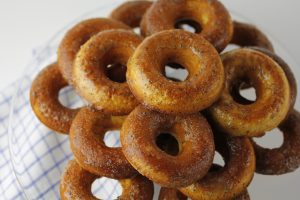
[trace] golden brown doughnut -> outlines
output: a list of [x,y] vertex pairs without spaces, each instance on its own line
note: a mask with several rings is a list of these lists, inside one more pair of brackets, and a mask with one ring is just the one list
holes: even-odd
[[284,123],[279,126],[279,128],[282,132],[284,136],[284,141],[282,145],[278,148],[270,149],[264,148],[253,142],[257,160],[256,168],[256,172],[261,174],[272,175],[278,175],[288,173],[294,171],[300,167],[300,113],[294,109],[289,115],[287,119]]
[[141,20],[145,13],[153,3],[152,1],[142,0],[137,0],[135,1],[128,1],[122,4],[111,12],[110,17],[116,20],[120,21],[129,26],[133,28],[139,27]]
[[[250,198],[249,194],[247,190],[246,190],[237,196],[231,199],[232,200],[250,200]],[[214,172],[221,171],[223,167],[217,164],[213,164],[212,167],[211,167],[209,172]]]
[[250,24],[243,23],[235,21],[234,22],[234,30],[232,39],[230,43],[233,44],[239,45],[240,47],[251,46],[261,47],[262,48],[267,49],[272,52],[274,52],[274,49],[272,44],[266,35],[262,32],[256,27]]
[[60,133],[68,134],[71,124],[79,109],[71,109],[64,106],[60,103],[58,98],[60,90],[68,85],[62,76],[59,70],[57,63],[53,63],[48,66],[39,73],[34,80],[31,87],[30,92],[30,102],[33,110],[36,115],[41,122],[48,127],[53,130]]
[[160,191],[158,200],[187,200],[187,197],[180,192],[179,190],[171,188],[167,188],[163,187],[160,190]]
[[[158,111],[171,114],[188,114],[197,112],[206,108],[219,98],[223,86],[224,80],[223,65],[217,52],[204,38],[199,35],[180,30],[170,30],[158,33],[145,39],[137,49],[128,62],[127,67],[127,81],[132,92],[140,102],[142,102],[145,106]],[[165,66],[169,63],[177,63],[186,68],[189,72],[187,79],[182,82],[175,82],[165,77],[164,72]]]
[[[159,200],[187,200],[187,197],[178,190],[176,189],[170,188],[166,188],[162,187],[159,194]],[[246,189],[246,191],[236,197],[235,197],[230,200],[250,200],[250,197],[248,192]],[[222,168],[221,166],[214,164],[213,165],[210,169],[209,173],[215,171],[213,172],[221,170]]]
[[[214,152],[214,145],[212,132],[210,127],[205,118],[199,113],[186,116],[176,116],[164,114],[154,111],[149,110],[141,106],[137,106],[126,119],[122,127],[120,137],[122,146],[122,150],[125,156],[132,166],[145,176],[164,187],[182,187],[191,184],[205,175],[208,171],[213,160]],[[166,132],[172,134],[178,141],[180,150],[178,155],[174,156],[170,155],[158,148],[155,142],[156,138],[159,134]]]
[[246,137],[232,137],[228,136],[223,133],[214,132],[215,137],[216,149],[223,157],[225,162],[225,166],[220,170],[212,171],[206,175],[203,179],[200,179],[195,183],[189,186],[182,188],[178,188],[181,192],[192,199],[199,200],[226,200],[235,198],[246,190],[254,175],[255,167],[255,156],[253,147],[251,141]]
[[66,79],[69,84],[73,84],[72,75],[72,68],[75,57],[81,46],[86,42],[93,36],[98,33],[105,30],[116,29],[129,29],[131,28],[121,22],[112,19],[100,18],[96,18],[92,19],[88,19],[77,24],[68,31],[61,42],[58,49],[58,61],[62,75]]
[[74,120],[71,127],[70,132],[70,139],[71,149],[77,162],[79,163],[81,167],[90,172],[97,175],[112,178],[119,179],[128,178],[136,174],[136,171],[125,158],[122,152],[121,148],[115,148],[107,147],[103,141],[106,131],[112,130],[116,130],[120,129],[124,121],[125,117],[112,117],[104,114],[100,111],[97,111],[92,108],[88,107],[80,110]]
[[[223,54],[222,58],[225,71],[225,89],[224,89],[220,99],[212,106],[208,109],[211,116],[215,123],[223,130],[234,136],[240,136],[244,135],[252,137],[261,135],[263,132],[271,130],[277,127],[286,117],[290,107],[290,91],[289,84],[284,72],[276,62],[268,56],[258,51],[246,48],[243,48]],[[255,102],[250,104],[245,104],[236,100],[234,95],[243,82],[252,85],[256,90],[256,94],[257,98]]]
[[125,115],[130,113],[138,104],[138,102],[131,92],[126,82],[120,83],[110,80],[106,75],[106,69],[109,64],[119,64],[126,66],[128,60],[142,40],[141,37],[130,31],[122,30],[108,30],[100,32],[83,45],[78,53],[74,62],[73,73],[73,81],[76,91],[96,108],[112,115]]
[[[94,197],[91,191],[91,187],[93,182],[97,179],[101,177],[95,175],[83,169],[73,160],[70,160],[62,176],[60,187],[60,194],[62,200],[96,200],[99,198]],[[138,175],[128,179],[118,180],[122,187],[123,191],[121,195],[117,199],[124,200],[134,199],[139,200],[152,200],[154,191],[153,183],[143,176]]]
[[291,111],[295,110],[293,109],[296,101],[297,93],[297,83],[293,73],[289,66],[284,60],[274,53],[266,49],[257,47],[248,47],[250,48],[263,53],[270,57],[282,68],[285,73],[286,76],[289,83],[290,89],[290,111]]
[[184,23],[189,24],[195,28],[197,33],[198,33],[210,42],[220,52],[224,49],[231,40],[233,32],[233,24],[230,15],[222,3],[217,0],[212,1],[210,0],[159,0],[151,6],[144,16],[141,25],[141,31],[143,36],[148,36],[161,31],[166,30],[174,29],[178,23]]

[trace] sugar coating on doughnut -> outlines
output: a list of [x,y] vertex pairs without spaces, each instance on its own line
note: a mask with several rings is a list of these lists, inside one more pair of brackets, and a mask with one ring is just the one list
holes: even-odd
[[[222,58],[225,71],[225,87],[219,100],[212,106],[208,110],[215,123],[223,130],[232,135],[237,136],[247,135],[251,137],[261,135],[263,132],[271,130],[277,127],[286,117],[290,108],[290,87],[286,76],[282,68],[270,57],[258,51],[247,48],[243,48],[223,54]],[[239,89],[239,85],[244,82],[246,82],[255,88],[257,97],[256,101],[246,105],[243,103],[237,102],[234,98],[233,92]]]
[[229,13],[220,1],[216,0],[213,1],[209,0],[194,0],[190,1],[186,0],[160,0],[153,4],[149,9],[144,16],[141,25],[141,32],[143,36],[149,36],[156,33],[166,30],[174,29],[176,24],[179,20],[183,20],[187,19],[197,23],[200,27],[197,32],[210,42],[216,49],[220,52],[228,45],[231,40],[233,32],[233,24]]
[[246,190],[254,175],[255,167],[255,156],[253,147],[251,141],[246,137],[233,137],[227,136],[223,133],[219,133],[214,131],[215,137],[216,150],[222,155],[225,161],[225,166],[221,169],[216,171],[212,171],[203,178],[199,180],[195,183],[183,188],[178,189],[187,196],[193,199],[210,200],[228,199],[232,199],[238,196]]
[[279,126],[280,131],[282,131],[284,138],[283,144],[278,148],[273,149],[265,148],[257,144],[253,140],[253,143],[257,159],[256,172],[261,174],[272,175],[277,175],[289,173],[294,171],[300,167],[300,114],[297,110],[292,110],[285,121]]
[[[185,116],[175,116],[164,114],[154,111],[149,110],[139,105],[127,118],[124,123],[121,130],[121,138],[122,150],[126,158],[136,170],[143,175],[165,187],[181,187],[189,185],[204,176],[208,171],[213,160],[214,152],[214,143],[211,128],[203,116],[199,113]],[[168,154],[162,150],[158,148],[155,142],[158,135],[163,132],[169,132],[178,140],[180,151],[178,155],[173,156]]]
[[122,4],[118,7],[113,10],[110,15],[110,18],[120,21],[129,26],[133,28],[139,27],[141,21],[143,16],[153,3],[153,1],[141,0],[138,0],[134,1],[128,1]]
[[73,122],[70,131],[70,139],[71,149],[73,153],[76,160],[82,168],[94,174],[111,178],[120,179],[128,178],[133,176],[137,174],[136,170],[135,170],[125,158],[120,147],[116,148],[106,146],[103,140],[104,138],[104,134],[109,130],[116,130],[120,129],[124,121],[125,117],[121,116],[114,116],[106,115],[101,112],[89,107],[80,110]]
[[[155,34],[147,38],[142,42],[129,60],[127,66],[128,67],[126,76],[128,84],[132,92],[139,101],[145,106],[158,111],[171,114],[189,114],[198,112],[212,105],[219,97],[224,85],[224,69],[219,55],[212,45],[199,35],[180,30],[169,30]],[[189,74],[186,80],[181,82],[175,82],[165,77],[163,72],[165,67],[169,63],[176,63],[181,65],[187,69]]]
[[[78,165],[76,161],[72,160],[68,162],[68,164],[62,176],[60,184],[60,192],[62,200],[75,200],[73,199],[79,200],[84,199],[95,200],[99,199],[92,195],[91,189],[92,183],[97,179],[102,177],[94,175],[87,171],[83,169]],[[118,199],[135,199],[148,200],[152,200],[154,191],[153,183],[146,178],[138,175],[129,179],[125,179],[119,180],[123,190],[121,196],[118,197]]]
[[69,85],[62,76],[57,63],[53,63],[48,66],[41,71],[36,77],[33,81],[31,86],[30,93],[30,102],[33,110],[36,115],[41,122],[48,127],[53,130],[60,133],[68,134],[71,124],[79,109],[71,109],[66,107],[60,103],[58,98],[60,90]]
[[109,64],[121,64],[125,67],[129,58],[133,53],[137,47],[142,42],[142,38],[131,31],[123,30],[109,30],[100,32],[83,45],[78,53],[74,62],[73,73],[73,78],[74,86],[79,95],[85,99],[97,109],[112,115],[128,115],[139,103],[129,89],[127,82],[119,83],[109,79],[106,73],[106,69]]
[[99,18],[93,18],[82,21],[71,28],[65,35],[60,44],[58,48],[58,61],[62,75],[66,79],[69,84],[73,84],[72,72],[73,64],[75,57],[81,46],[89,40],[93,36],[100,32],[105,30],[118,29],[128,29],[129,31],[130,27],[118,21],[113,19]]

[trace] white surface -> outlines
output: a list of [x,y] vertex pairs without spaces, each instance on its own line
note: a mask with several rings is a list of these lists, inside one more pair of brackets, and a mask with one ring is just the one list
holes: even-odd
[[[110,2],[107,0],[91,0],[87,1],[61,0],[28,0],[24,1],[16,0],[0,0],[0,56],[0,89],[19,77],[25,69],[25,67],[29,60],[31,55],[31,50],[35,47],[42,45],[53,35],[66,24],[82,14],[95,8],[104,2]],[[300,64],[300,42],[299,38],[300,30],[300,1],[296,0],[284,0],[279,1],[269,0],[224,0],[222,1],[229,9],[237,11],[254,22],[282,42],[296,59]]]

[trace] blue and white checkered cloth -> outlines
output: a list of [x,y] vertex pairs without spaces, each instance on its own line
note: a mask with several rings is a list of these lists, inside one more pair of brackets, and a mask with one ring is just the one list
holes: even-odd
[[[15,82],[0,92],[0,189],[0,199],[6,200],[31,199],[60,199],[59,190],[60,177],[63,172],[67,162],[73,158],[69,144],[68,136],[55,133],[43,125],[36,117],[31,108],[29,100],[29,92],[32,81],[38,72],[48,64],[56,60],[56,46],[47,46],[40,51],[36,51],[33,61],[29,66],[23,78]],[[105,178],[102,178],[95,181],[92,187],[92,191],[94,195],[99,197],[104,196],[108,199],[115,199],[121,191],[121,187],[116,181]],[[66,87],[60,94],[60,101],[65,105],[69,107],[78,107],[82,106],[82,101],[75,93],[71,87]],[[119,146],[120,142],[116,134],[106,134],[104,139],[105,143],[111,146]]]
[[8,141],[8,123],[11,101],[14,92],[16,88],[17,82],[15,82],[0,92],[0,173],[0,198],[5,200],[12,199],[18,200],[19,199],[25,199],[21,189],[14,174],[10,160],[10,157]]

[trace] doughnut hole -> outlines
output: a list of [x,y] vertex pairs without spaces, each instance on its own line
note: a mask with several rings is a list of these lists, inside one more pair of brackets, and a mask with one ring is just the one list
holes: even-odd
[[189,32],[196,33],[200,33],[202,30],[202,26],[196,21],[192,19],[186,18],[180,18],[182,19],[177,19],[174,26],[177,29],[181,29]]
[[179,82],[184,81],[186,80],[189,74],[188,70],[183,67],[182,65],[175,63],[167,63],[169,64],[165,65],[165,77],[175,82]]
[[281,147],[283,145],[284,137],[282,132],[277,128],[276,128],[271,131],[267,132],[264,136],[260,137],[255,137],[252,139],[256,142],[255,143],[262,147],[267,148],[268,148],[272,149]]
[[[117,199],[122,193],[122,188],[119,182],[116,180],[111,179],[103,177],[103,178],[96,179],[92,184],[91,190],[93,195],[97,198],[100,199]],[[104,186],[105,184],[105,188]]]
[[125,65],[118,63],[114,64],[111,64],[107,65],[106,70],[106,74],[109,79],[113,81],[118,83],[122,83],[126,82],[126,73],[127,67]]
[[86,104],[84,100],[79,96],[71,86],[67,86],[59,90],[58,99],[60,103],[64,106],[68,108],[74,109],[82,107]]
[[179,154],[180,148],[179,144],[176,138],[171,134],[166,132],[161,132],[156,138],[156,144],[158,147],[160,149],[168,154],[172,156],[175,156]]
[[133,30],[136,34],[141,35],[141,31],[140,27],[136,27],[134,28],[133,29]]
[[230,93],[231,91],[231,95],[236,102],[243,105],[249,105],[254,103],[257,99],[257,95],[255,87],[253,86],[252,85],[249,80],[245,79],[244,80],[240,80],[235,83],[232,87]]
[[224,49],[222,53],[228,52],[236,49],[240,48],[240,46],[235,44],[228,44],[225,49]]
[[118,48],[112,48],[109,50],[107,52],[103,57],[104,61],[103,63],[104,65],[104,72],[108,78],[109,79],[114,82],[119,83],[125,83],[126,81],[127,62],[130,56],[131,56],[131,51],[127,48],[129,47],[120,47]]
[[217,151],[215,151],[214,160],[213,159],[213,164],[215,164],[219,166],[224,167],[225,165],[224,159],[222,155]]
[[104,139],[103,140],[105,144],[107,147],[116,148],[121,147],[120,140],[120,130],[111,130],[107,131],[104,135]]
[[[158,62],[161,63],[161,71],[164,77],[175,82],[181,82],[185,81],[199,73],[199,65],[201,66],[200,62],[199,57],[190,50],[186,49],[182,49],[179,51],[176,49],[167,49],[169,50],[165,51],[161,58],[159,58]],[[191,59],[186,59],[187,57],[191,57]]]

